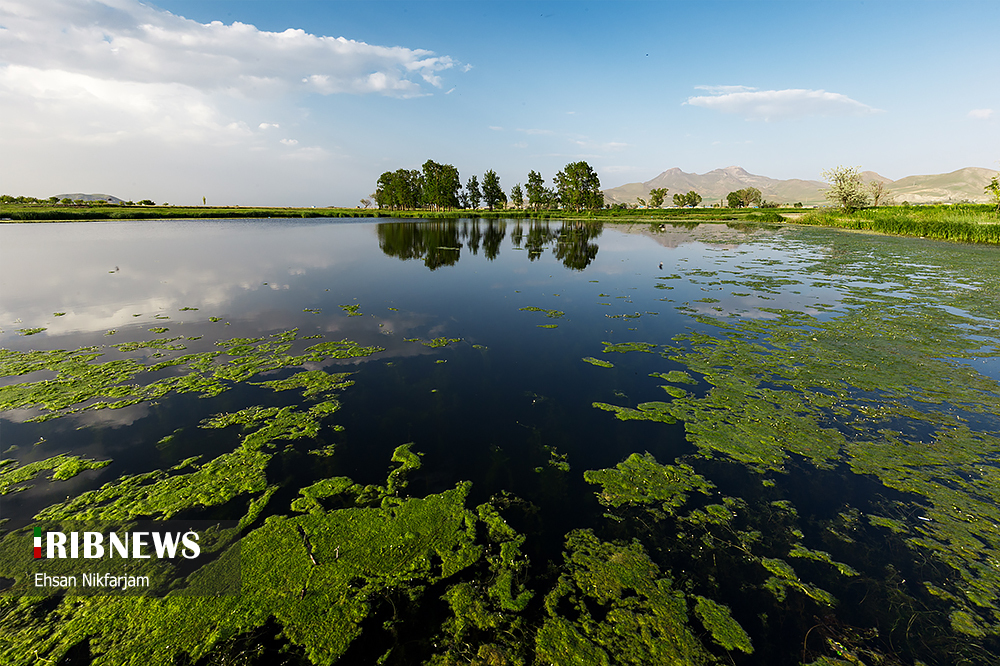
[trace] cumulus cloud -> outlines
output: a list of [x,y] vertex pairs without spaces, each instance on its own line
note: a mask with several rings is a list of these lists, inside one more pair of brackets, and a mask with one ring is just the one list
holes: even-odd
[[685,104],[743,116],[749,120],[778,120],[814,116],[862,116],[880,111],[839,93],[808,89],[758,90],[741,86],[700,86],[697,88],[712,91],[713,95],[689,97]]
[[420,79],[440,89],[442,83],[438,73],[459,65],[451,57],[435,55],[429,50],[374,45],[341,37],[317,36],[296,28],[274,33],[238,22],[228,25],[215,21],[205,25],[131,0],[57,0],[41,3],[31,0],[11,0],[0,11],[0,25],[4,26],[2,54],[4,62],[45,71],[56,70],[123,82],[179,84],[206,91],[227,90],[250,96],[267,96],[294,89],[312,90],[325,94],[342,92],[408,95],[421,93]]
[[993,116],[995,110],[991,109],[973,109],[968,113],[968,117],[973,119],[982,120],[986,120]]
[[[185,139],[218,142],[252,134],[248,125],[236,119],[249,104],[270,105],[309,94],[372,94],[415,98],[443,85],[441,73],[461,65],[451,58],[421,49],[374,45],[341,37],[313,35],[297,28],[274,33],[245,24],[201,23],[131,0],[5,0],[0,7],[0,110],[4,120],[0,136],[102,142],[154,135],[176,142]],[[260,130],[279,127],[277,121],[258,124]]]

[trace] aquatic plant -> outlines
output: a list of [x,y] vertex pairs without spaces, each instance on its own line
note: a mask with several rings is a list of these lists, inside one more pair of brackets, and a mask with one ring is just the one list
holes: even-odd
[[63,454],[50,458],[20,465],[14,460],[10,459],[0,460],[0,496],[13,492],[25,490],[32,486],[23,484],[34,479],[43,472],[52,471],[52,480],[67,480],[88,469],[99,469],[110,464],[111,460],[95,460],[83,457]]
[[593,365],[601,367],[609,368],[614,367],[613,363],[591,357],[584,357],[582,360]]
[[707,495],[714,485],[687,465],[660,465],[651,454],[633,454],[613,469],[584,471],[584,478],[587,482],[603,487],[596,497],[603,505],[613,507],[644,505],[656,505],[663,513],[656,511],[656,516],[673,515],[678,508],[686,503],[689,492],[697,491]]
[[529,306],[527,307],[518,308],[520,311],[541,312],[550,318],[560,318],[565,316],[565,312],[553,309],[545,309],[534,306]]

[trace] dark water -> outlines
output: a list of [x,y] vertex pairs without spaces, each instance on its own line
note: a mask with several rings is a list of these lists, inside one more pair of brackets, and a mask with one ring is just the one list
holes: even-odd
[[[991,273],[979,273],[997,250],[804,230],[733,230],[719,224],[685,228],[462,220],[420,223],[220,221],[9,225],[0,229],[0,347],[13,350],[103,347],[105,361],[126,356],[105,345],[150,339],[152,326],[186,337],[187,353],[215,349],[215,341],[288,331],[386,348],[373,356],[321,364],[328,371],[354,373],[317,445],[336,445],[333,457],[319,459],[293,447],[277,456],[267,475],[283,487],[273,505],[285,507],[301,487],[330,476],[348,476],[362,484],[383,482],[395,447],[411,441],[424,466],[412,475],[408,493],[423,497],[471,480],[470,507],[506,492],[520,499],[504,516],[522,534],[542,596],[571,529],[590,528],[607,540],[639,538],[658,566],[699,591],[707,582],[754,640],[754,654],[731,653],[739,663],[797,663],[843,652],[863,660],[991,663],[999,611],[929,596],[922,582],[963,587],[954,570],[890,532],[850,515],[890,515],[920,526],[919,517],[932,502],[837,459],[818,465],[793,452],[779,470],[763,473],[719,451],[706,454],[678,423],[617,419],[594,402],[630,407],[670,399],[652,373],[691,368],[658,352],[697,331],[722,339],[728,333],[712,321],[772,322],[787,310],[830,322],[854,307],[900,301],[951,309],[963,322],[950,324],[960,337],[985,341],[980,354],[942,352],[950,365],[970,368],[986,382],[1000,379]],[[36,480],[33,488],[3,496],[0,517],[22,523],[48,505],[126,475],[166,468],[192,455],[214,457],[233,449],[237,434],[196,428],[207,416],[248,406],[294,404],[297,396],[241,385],[216,398],[178,395],[117,410],[88,411],[41,423],[24,422],[38,410],[10,410],[0,420],[0,451],[22,464],[67,453],[114,462],[61,483]],[[608,519],[582,472],[613,467],[633,453],[648,452],[663,464],[683,459],[717,486],[712,498],[692,497],[692,507],[726,496],[745,501],[748,528],[763,531],[762,554],[777,553],[790,528],[801,530],[805,545],[861,572],[856,578],[836,577],[825,563],[794,560],[801,578],[831,592],[839,601],[831,609],[793,590],[782,601],[759,588],[766,576],[758,564],[729,552],[729,568],[677,550],[677,523]],[[930,437],[941,425],[895,411],[882,421],[829,411],[822,425],[845,433],[849,440],[886,428],[916,441]],[[907,407],[923,413],[955,414],[975,432],[1000,436],[997,409],[936,403],[917,396]],[[979,613],[983,636],[955,631],[954,608]],[[645,342],[660,346],[651,352],[603,353],[606,343]],[[852,404],[878,406],[881,387],[855,387]],[[706,396],[714,384],[705,372],[690,371],[696,383],[683,386],[693,396]],[[461,340],[440,349],[416,343],[444,336]],[[782,342],[762,329],[756,342],[773,351]],[[782,500],[796,507],[795,519],[773,507]],[[612,361],[614,368],[591,366],[583,357]],[[923,334],[923,319],[906,335],[910,342]],[[910,632],[915,616],[925,633],[919,641]],[[47,377],[0,378],[4,385]],[[1000,459],[984,449],[980,466]],[[356,304],[362,316],[349,316],[343,306]],[[560,311],[558,318],[524,308]],[[156,443],[177,431],[169,447]],[[811,627],[814,643],[801,647]],[[254,381],[287,376],[287,370]],[[45,327],[31,336],[17,331]]]

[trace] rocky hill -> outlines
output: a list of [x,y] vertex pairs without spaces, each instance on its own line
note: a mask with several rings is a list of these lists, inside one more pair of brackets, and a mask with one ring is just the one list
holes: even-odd
[[[782,180],[751,174],[739,166],[730,166],[703,174],[687,173],[678,168],[672,168],[643,183],[632,183],[604,190],[605,202],[635,204],[637,196],[647,200],[651,189],[664,187],[668,189],[665,204],[669,207],[673,194],[694,190],[703,197],[703,206],[725,201],[728,192],[748,187],[754,187],[760,190],[764,199],[781,204],[801,203],[807,206],[827,204],[824,193],[829,184],[821,181],[796,179]],[[871,171],[862,172],[864,181],[878,180],[883,182],[897,203],[955,203],[963,201],[985,202],[989,200],[983,189],[997,171],[970,166],[947,174],[911,176],[895,181]]]

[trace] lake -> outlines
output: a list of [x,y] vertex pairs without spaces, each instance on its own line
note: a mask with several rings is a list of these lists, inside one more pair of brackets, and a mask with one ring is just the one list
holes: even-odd
[[[37,521],[232,520],[206,548],[208,565],[175,571],[170,596],[26,594],[30,561],[0,556],[0,662],[34,664],[36,654],[59,663],[708,664],[997,663],[1000,652],[1000,266],[995,248],[788,226],[616,225],[465,219],[433,222],[175,221],[10,224],[0,227],[0,503],[5,553],[22,552]],[[242,593],[179,597],[228,567],[242,573]]]

